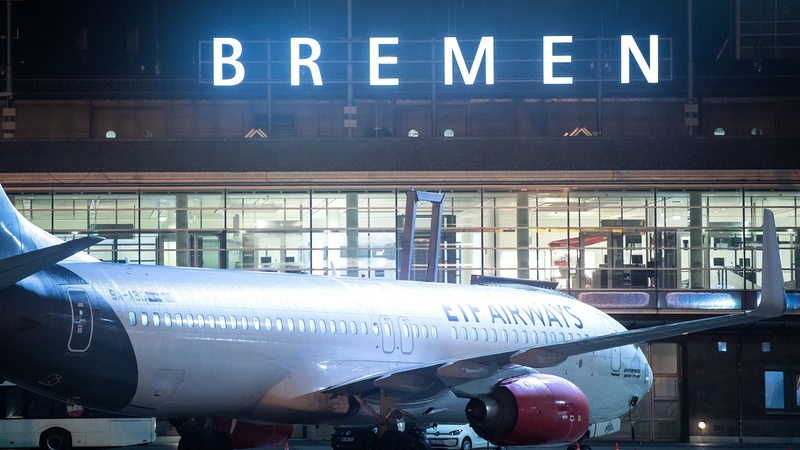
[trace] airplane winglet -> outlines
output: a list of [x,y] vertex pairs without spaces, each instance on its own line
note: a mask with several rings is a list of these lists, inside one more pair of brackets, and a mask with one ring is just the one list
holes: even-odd
[[761,300],[752,315],[760,319],[778,317],[786,313],[786,301],[783,276],[780,259],[779,247],[773,211],[764,209],[763,226],[762,267]]
[[103,238],[97,237],[84,237],[59,244],[0,259],[0,289],[7,287],[37,272],[53,265],[103,240]]

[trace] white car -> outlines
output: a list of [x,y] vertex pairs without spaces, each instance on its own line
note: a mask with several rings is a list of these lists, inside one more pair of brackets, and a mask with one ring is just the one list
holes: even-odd
[[434,424],[426,430],[425,436],[429,444],[432,449],[453,449],[468,450],[495,447],[484,439],[477,435],[473,429],[467,424]]

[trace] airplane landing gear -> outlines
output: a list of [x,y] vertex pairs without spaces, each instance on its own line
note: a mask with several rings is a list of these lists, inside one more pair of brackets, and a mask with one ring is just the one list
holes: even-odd
[[592,450],[591,446],[589,445],[582,445],[580,440],[576,443],[568,446],[566,450],[579,450],[577,449],[584,450]]
[[201,420],[193,419],[170,419],[170,423],[174,426],[181,437],[178,444],[178,450],[233,450],[233,443],[229,434],[214,430],[213,420]]

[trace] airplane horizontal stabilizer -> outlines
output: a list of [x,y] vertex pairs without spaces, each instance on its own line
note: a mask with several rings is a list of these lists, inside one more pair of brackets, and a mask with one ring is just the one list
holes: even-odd
[[84,237],[59,244],[0,259],[0,289],[7,287],[39,271],[54,265],[59,262],[103,240],[101,237]]
[[[646,328],[625,331],[578,340],[533,348],[521,351],[510,358],[513,363],[539,368],[554,365],[569,356],[626,345],[648,342],[711,329],[740,325],[782,316],[786,310],[786,301],[783,278],[779,255],[778,240],[772,211],[764,209],[763,234],[762,289],[760,302],[756,309],[740,313],[662,325]],[[562,358],[556,356],[561,354]]]

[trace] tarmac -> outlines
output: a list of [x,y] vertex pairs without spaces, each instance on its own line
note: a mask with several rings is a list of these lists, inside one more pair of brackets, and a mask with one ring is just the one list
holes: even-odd
[[[719,443],[686,443],[664,442],[640,442],[586,441],[583,446],[584,450],[588,446],[593,450],[677,450],[698,449],[721,450],[758,450],[762,449],[779,450],[792,450],[792,444],[788,442],[784,444],[741,444]],[[330,450],[329,441],[300,439],[291,439],[288,444],[288,449],[282,446],[282,450]],[[174,437],[159,437],[154,443],[147,446],[147,450],[176,450],[178,439]],[[565,450],[567,446],[558,446],[556,447],[534,447],[538,450]],[[535,449],[532,447],[513,447],[508,450],[521,449],[519,450]],[[800,446],[795,438],[793,446],[800,450]]]

